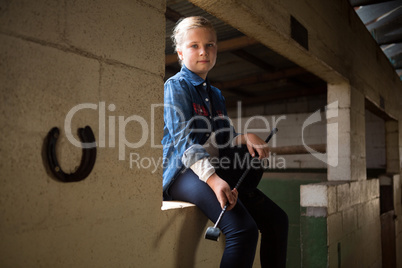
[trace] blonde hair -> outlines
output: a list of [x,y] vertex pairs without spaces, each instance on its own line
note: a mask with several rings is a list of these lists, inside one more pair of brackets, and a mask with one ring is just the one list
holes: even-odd
[[178,49],[182,45],[186,34],[187,34],[188,30],[199,28],[206,28],[210,30],[216,35],[216,32],[211,22],[205,18],[201,16],[195,16],[191,17],[188,17],[180,19],[177,23],[173,31],[171,38],[173,42],[173,46],[176,53]]

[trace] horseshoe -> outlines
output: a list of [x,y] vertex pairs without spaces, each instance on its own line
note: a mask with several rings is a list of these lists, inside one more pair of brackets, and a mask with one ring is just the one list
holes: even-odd
[[57,127],[52,128],[47,135],[46,154],[51,173],[60,181],[63,182],[76,182],[80,181],[84,179],[89,175],[93,168],[96,160],[96,146],[94,146],[87,148],[86,143],[95,143],[95,138],[91,128],[88,125],[84,128],[78,128],[78,135],[82,143],[82,155],[80,165],[77,170],[73,173],[67,174],[62,170],[58,162],[56,154],[56,144],[60,133]]

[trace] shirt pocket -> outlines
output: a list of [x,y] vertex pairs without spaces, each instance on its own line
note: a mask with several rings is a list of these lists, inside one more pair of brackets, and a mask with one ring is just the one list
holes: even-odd
[[202,104],[193,103],[193,107],[195,114],[203,116],[208,116],[209,114],[207,108]]

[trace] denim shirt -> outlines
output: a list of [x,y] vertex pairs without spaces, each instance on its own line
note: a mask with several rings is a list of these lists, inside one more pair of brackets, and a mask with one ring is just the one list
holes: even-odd
[[163,189],[165,199],[168,199],[167,190],[179,173],[199,160],[210,156],[202,145],[207,141],[212,131],[216,133],[216,144],[221,148],[230,145],[232,140],[237,134],[232,126],[228,117],[225,105],[225,100],[219,89],[211,86],[208,80],[204,80],[183,65],[182,70],[166,81],[164,87],[164,132],[162,141],[163,147]]

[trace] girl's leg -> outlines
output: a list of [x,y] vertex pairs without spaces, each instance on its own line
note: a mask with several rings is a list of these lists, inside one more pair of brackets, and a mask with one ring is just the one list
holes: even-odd
[[252,166],[251,158],[245,145],[241,147],[227,148],[220,151],[220,156],[229,159],[231,164],[228,169],[222,166],[216,169],[217,174],[227,181],[233,187],[237,182],[247,167],[251,168],[247,176],[239,188],[239,198],[255,221],[261,233],[261,243],[260,254],[261,264],[263,268],[268,267],[286,267],[287,240],[288,238],[288,218],[286,213],[277,205],[260,191],[256,188],[263,174],[263,169],[256,165]]
[[[240,268],[252,267],[258,238],[258,230],[255,222],[243,205],[239,199],[236,205],[231,211],[226,211],[218,226],[226,237],[226,243],[224,253],[221,262],[221,267]],[[176,179],[169,189],[169,193],[173,200],[177,200],[189,202],[195,204],[211,221],[215,222],[222,210],[218,201],[212,189],[205,183],[199,180],[198,176],[191,170],[187,170]]]
[[253,190],[255,191],[243,194],[239,192],[239,197],[254,219],[261,233],[261,244],[260,253],[261,267],[286,267],[287,240],[288,238],[288,216],[282,209],[258,189]]

